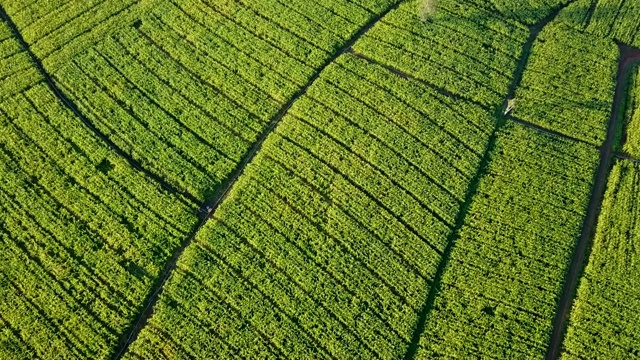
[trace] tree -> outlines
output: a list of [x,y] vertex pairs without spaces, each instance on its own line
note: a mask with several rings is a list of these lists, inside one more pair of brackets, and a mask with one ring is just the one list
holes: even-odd
[[432,16],[435,12],[437,8],[437,0],[419,0],[418,5],[418,15],[421,20],[425,21]]

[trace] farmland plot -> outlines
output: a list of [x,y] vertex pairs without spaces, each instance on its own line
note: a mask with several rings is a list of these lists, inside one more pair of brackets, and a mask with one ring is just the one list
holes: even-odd
[[640,3],[633,0],[580,0],[570,5],[563,13],[560,18],[565,22],[584,32],[598,36],[612,38],[629,45],[640,47]]
[[[371,0],[87,0],[0,0],[21,36],[0,24],[0,357],[15,358],[276,358],[542,358],[547,348],[567,269],[584,221],[613,94],[618,51],[614,39],[624,38],[615,20],[608,35],[577,25],[575,19],[590,14],[584,25],[604,21],[604,7],[615,0],[576,1],[538,35],[539,31],[569,0],[439,0],[436,13],[420,18],[416,13],[417,1]],[[574,313],[564,356],[597,357],[613,334],[625,335],[610,354],[635,356],[633,329],[614,316],[611,325],[590,313],[604,336],[596,343],[579,310]],[[576,309],[586,309],[610,291],[592,286],[596,278],[627,291],[632,288],[594,271],[583,283]],[[634,208],[629,200],[624,210],[603,212],[603,218],[628,216],[602,225],[619,234],[628,234]],[[613,170],[627,194],[635,187],[635,164]],[[618,1],[619,18],[629,22],[634,5]],[[633,152],[635,120],[630,121],[625,150]],[[515,100],[511,114],[503,114],[505,100]]]
[[619,52],[615,43],[607,39],[601,39],[580,33],[559,22],[555,22],[545,28],[539,35],[533,46],[531,55],[525,70],[521,86],[517,90],[515,98],[516,104],[513,115],[517,118],[598,146],[604,141],[612,105]]
[[404,2],[382,20],[353,47],[354,51],[377,62],[394,68],[419,79],[453,96],[471,100],[494,110],[501,106],[507,93],[522,48],[529,35],[528,29],[517,22],[503,19],[497,15],[477,5],[447,0],[438,2],[438,11],[429,19],[422,21],[415,15],[415,2]]
[[432,308],[428,316],[417,354],[418,358],[459,357],[514,358],[540,358],[544,356],[549,340],[556,307],[573,250],[580,234],[599,153],[594,147],[548,135],[509,121],[499,133],[495,148],[492,152],[487,173],[481,180],[457,240],[454,245]]
[[400,358],[406,352],[418,317],[471,180],[476,171],[494,125],[493,114],[469,102],[451,99],[414,80],[407,79],[348,53],[329,66],[291,109],[269,138],[222,205],[186,251],[160,299],[153,316],[132,347],[130,357],[154,358],[159,352],[169,357],[180,352],[200,359],[212,356],[279,357]]
[[114,32],[131,23],[153,5],[154,0],[88,0],[84,1],[62,0],[47,0],[9,1],[5,0],[0,3],[18,28],[31,49],[42,62],[47,70],[52,73],[68,62],[70,58],[90,47],[106,35]]
[[35,83],[42,80],[42,76],[38,72],[36,68],[31,64],[29,55],[21,46],[19,42],[14,37],[9,27],[4,22],[0,21],[0,96],[0,101],[6,98],[24,91]]
[[622,359],[637,358],[640,354],[639,318],[640,298],[637,291],[640,269],[638,258],[638,245],[640,238],[639,207],[638,188],[640,184],[640,166],[627,160],[617,160],[609,177],[609,181],[598,224],[590,257],[579,287],[564,344],[563,359]]
[[[29,358],[105,358],[111,354],[121,335],[134,319],[149,293],[167,258],[192,229],[196,222],[195,206],[179,196],[170,194],[153,181],[131,167],[128,162],[114,153],[57,99],[46,85],[39,79],[23,91],[17,91],[0,101],[0,264],[0,321],[2,328],[2,358],[12,358],[22,355]],[[27,70],[21,73],[33,80]],[[14,81],[15,76],[2,81]]]
[[627,154],[637,158],[640,157],[640,75],[640,66],[636,66],[632,68],[628,84],[628,91],[625,115],[625,125],[623,133],[622,146],[622,150]]
[[[163,1],[141,19],[82,54],[54,74],[56,79],[100,130],[137,160],[176,187],[187,192],[200,201],[209,198],[236,167],[252,145],[284,106],[314,75],[343,43],[376,14],[372,11],[353,4],[354,10],[348,17],[335,15],[336,11],[347,12],[341,0],[328,1],[322,6],[297,7],[276,1],[255,3],[239,1],[225,3],[193,0],[185,2]],[[332,4],[339,9],[330,11]]]
[[[527,0],[523,1],[505,0],[491,0],[491,2],[495,8],[499,10],[502,14],[508,18],[515,19],[527,25],[534,25],[553,13],[555,9],[557,9],[571,2],[571,0]],[[472,0],[472,2],[481,4],[486,3],[485,1]]]

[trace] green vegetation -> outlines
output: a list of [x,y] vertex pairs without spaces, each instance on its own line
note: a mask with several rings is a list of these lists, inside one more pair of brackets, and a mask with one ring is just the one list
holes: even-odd
[[564,345],[563,359],[624,359],[635,358],[640,355],[640,335],[637,309],[640,305],[640,298],[637,291],[638,283],[636,279],[640,271],[637,248],[640,241],[639,205],[638,187],[640,183],[640,166],[627,160],[619,160],[612,169],[589,261],[581,281]]
[[[101,42],[55,73],[55,77],[102,132],[108,134],[115,143],[179,189],[183,189],[201,201],[210,197],[235,168],[269,122],[292,96],[304,86],[335,49],[369,19],[355,11],[350,23],[338,17],[331,23],[313,23],[302,28],[302,19],[282,19],[287,7],[274,1],[272,5],[231,3],[224,7],[211,3],[196,1],[181,4],[168,1],[156,7],[136,25]],[[248,30],[256,27],[260,28],[255,34]],[[309,7],[309,13],[317,10]]]
[[492,152],[486,176],[481,180],[444,272],[439,292],[421,338],[418,358],[543,358],[552,328],[552,322],[566,271],[577,239],[580,233],[598,158],[597,150],[591,146],[541,133],[517,124],[508,123],[498,134],[495,148]]
[[[154,348],[161,346],[168,355],[181,349],[194,356],[202,356],[203,339],[192,335],[214,326],[216,341],[207,351],[219,353],[236,349],[249,358],[265,355],[302,356],[317,353],[339,358],[364,357],[400,358],[405,352],[419,311],[425,299],[468,186],[484,153],[494,120],[475,105],[449,99],[415,81],[402,79],[381,67],[347,54],[328,67],[304,96],[296,102],[235,187],[233,193],[201,232],[178,265],[178,274],[170,282],[150,323],[134,346],[134,354],[153,359]],[[449,108],[461,104],[475,120],[465,120]],[[220,303],[220,309],[196,311],[206,302]],[[426,118],[427,112],[441,114],[436,118]],[[187,332],[174,333],[175,328],[191,329]]]
[[414,5],[409,2],[402,3],[398,10],[391,12],[359,41],[353,47],[356,52],[424,81],[457,97],[473,100],[483,105],[496,109],[501,107],[511,81],[521,49],[529,34],[524,26],[513,21],[503,21],[500,17],[469,4],[460,10],[457,0],[441,0],[438,5],[439,10],[425,23],[415,16]]
[[13,93],[6,92],[0,106],[0,250],[2,256],[0,272],[0,322],[2,326],[2,344],[12,344],[0,347],[3,358],[25,357],[54,358],[103,358],[111,354],[120,337],[135,318],[162,269],[166,260],[195,225],[195,206],[179,196],[169,194],[157,184],[134,169],[86,128],[53,94],[39,76],[34,76],[33,66],[22,51],[12,56],[23,59],[20,69],[0,82],[2,89],[12,89]]
[[[566,5],[573,0],[528,0],[524,1],[504,0],[492,0],[493,7],[502,13],[505,17],[516,19],[530,26],[538,23],[548,16],[553,15],[554,10]],[[486,5],[487,1],[477,0],[472,0],[473,2]]]
[[638,45],[638,5],[629,0],[437,0],[112,0],[0,0],[0,359],[307,358],[541,358],[560,336],[554,334],[571,278],[581,264],[575,259],[598,211],[598,188],[605,183],[611,156],[630,158],[615,164],[588,265],[581,282],[563,346],[567,358],[625,358],[638,356],[634,290],[637,160],[640,153],[637,67],[631,79],[623,154],[610,153],[609,120],[626,94],[616,91],[616,73],[635,52],[615,42]]
[[628,84],[628,93],[626,105],[625,118],[622,145],[622,149],[625,153],[635,157],[640,157],[640,75],[640,66],[636,65],[630,74],[630,78]]
[[604,141],[612,105],[619,52],[613,41],[595,38],[571,29],[561,24],[555,23],[548,26],[541,32],[533,46],[532,53],[521,84],[516,93],[518,108],[512,113],[515,117],[554,131],[597,145]]
[[601,37],[609,37],[630,45],[640,46],[640,2],[629,0],[578,0],[569,6],[565,12],[561,15],[561,19],[565,22],[584,32]]

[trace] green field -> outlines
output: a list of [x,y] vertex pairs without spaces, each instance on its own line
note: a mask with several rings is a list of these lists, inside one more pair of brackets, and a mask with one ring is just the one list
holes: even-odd
[[638,170],[640,165],[639,85],[640,5],[631,0],[319,0],[23,0],[0,1],[0,359],[108,359],[315,358],[348,359],[528,358],[625,359],[639,357],[634,279],[640,276],[635,254]]
[[638,262],[638,243],[640,236],[638,229],[638,189],[640,169],[638,165],[626,160],[619,160],[615,164],[611,172],[590,258],[580,285],[567,334],[563,358],[570,359],[588,358],[593,359],[629,358],[640,355],[638,331],[638,315],[637,310],[640,305],[640,298],[635,290],[637,285],[636,278],[640,272]]

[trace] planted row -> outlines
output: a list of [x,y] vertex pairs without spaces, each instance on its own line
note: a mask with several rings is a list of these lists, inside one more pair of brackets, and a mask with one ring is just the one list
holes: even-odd
[[24,50],[19,42],[14,36],[8,24],[3,21],[0,21],[0,60],[0,101],[6,98],[19,93],[23,91],[42,79],[42,77],[32,64],[28,53]]
[[621,140],[622,150],[627,154],[637,158],[640,157],[640,73],[640,66],[637,65],[632,67],[629,76],[627,87],[627,93],[623,136]]
[[604,141],[613,101],[619,51],[615,43],[610,40],[597,38],[576,31],[558,21],[548,26],[541,32],[533,46],[530,58],[525,69],[521,85],[516,91],[514,117],[598,146]]
[[487,172],[481,179],[447,263],[432,306],[429,310],[417,357],[422,358],[436,358],[447,357],[526,358],[543,357],[548,345],[557,304],[573,250],[581,231],[598,158],[598,152],[594,147],[545,134],[509,121],[498,133],[495,147],[490,154]]
[[608,359],[637,358],[640,354],[639,318],[640,300],[637,290],[639,284],[640,269],[637,250],[640,240],[640,235],[638,187],[640,183],[640,166],[627,160],[619,160],[614,165],[610,175],[589,259],[578,289],[563,346],[563,359]]

